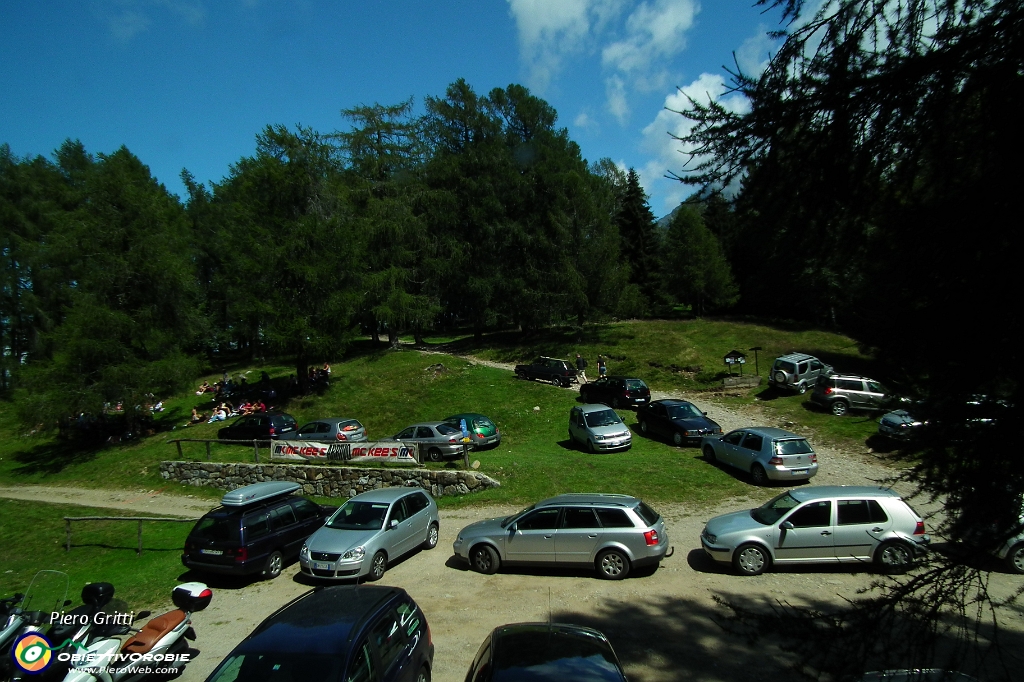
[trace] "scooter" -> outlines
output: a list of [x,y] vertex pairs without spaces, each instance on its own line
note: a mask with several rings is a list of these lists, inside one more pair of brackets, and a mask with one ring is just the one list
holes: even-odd
[[40,636],[51,629],[49,621],[52,612],[70,603],[66,599],[69,580],[66,574],[60,571],[44,570],[37,573],[24,594],[16,594],[12,597],[0,600],[0,676],[0,680],[10,680],[25,671],[24,666],[32,667],[37,664],[36,657],[45,653],[45,649],[38,647],[26,650],[27,643],[23,646],[22,641],[26,635],[36,634]]
[[[191,657],[188,641],[195,641],[196,634],[192,626],[192,614],[206,608],[212,599],[212,592],[204,583],[190,582],[177,586],[172,592],[172,601],[178,608],[152,619],[139,630],[118,622],[96,626],[103,636],[91,639],[83,651],[72,652],[70,658],[71,667],[63,682],[134,682],[150,675],[171,679],[180,674]],[[147,617],[149,612],[143,612],[134,617],[138,619]],[[118,636],[127,634],[132,634],[124,643]]]

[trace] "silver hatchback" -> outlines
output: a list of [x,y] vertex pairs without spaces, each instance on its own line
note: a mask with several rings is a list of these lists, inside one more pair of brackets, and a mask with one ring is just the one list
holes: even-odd
[[752,427],[732,431],[722,436],[705,437],[702,442],[702,451],[708,462],[725,464],[749,473],[754,484],[765,485],[772,481],[793,481],[806,480],[814,476],[818,469],[817,455],[804,437],[784,430],[770,427]]
[[604,494],[564,494],[537,503],[511,516],[477,522],[462,529],[453,545],[453,551],[479,573],[494,574],[503,564],[521,565],[585,566],[596,569],[600,577],[611,579],[622,579],[634,568],[658,564],[669,552],[669,541],[662,517],[641,500],[626,495]]
[[570,409],[568,432],[570,442],[582,444],[590,453],[624,450],[631,448],[631,432],[616,411],[603,404],[587,404]]
[[323,442],[364,442],[368,440],[365,428],[358,420],[347,418],[324,418],[306,424],[299,428],[294,438],[298,440],[305,440]]
[[383,576],[390,562],[419,548],[432,549],[438,544],[439,516],[435,501],[423,489],[407,487],[389,487],[362,493],[351,498],[334,513],[321,528],[307,538],[299,553],[301,573],[318,578],[337,579],[349,579],[367,576],[371,580],[378,580]]
[[703,549],[715,561],[732,565],[739,574],[757,575],[774,565],[816,563],[875,563],[892,570],[908,568],[916,554],[922,552],[930,540],[921,517],[892,489],[866,486],[822,486],[797,489],[780,494],[760,507],[718,516],[708,521],[701,536]]

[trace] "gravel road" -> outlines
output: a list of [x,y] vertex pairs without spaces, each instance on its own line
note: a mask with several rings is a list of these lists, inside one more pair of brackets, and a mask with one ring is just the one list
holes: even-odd
[[[555,620],[590,625],[608,634],[632,682],[659,682],[673,680],[790,680],[792,659],[767,636],[754,645],[726,633],[719,624],[728,611],[714,600],[716,596],[744,604],[764,606],[780,602],[824,606],[841,603],[878,578],[876,573],[856,567],[826,566],[788,569],[752,578],[737,577],[705,558],[698,537],[708,517],[752,505],[779,491],[752,488],[749,497],[726,500],[712,507],[691,508],[680,505],[660,505],[675,552],[659,568],[618,581],[602,581],[585,571],[513,570],[486,577],[469,571],[452,556],[451,545],[460,529],[473,521],[516,511],[507,507],[482,507],[441,511],[441,540],[434,551],[418,551],[390,568],[380,583],[405,588],[421,606],[429,624],[436,651],[432,678],[440,682],[460,681],[482,639],[493,627],[510,622]],[[202,681],[222,658],[268,614],[310,588],[293,563],[277,580],[244,582],[214,578],[207,580],[216,593],[209,609],[195,615],[196,646],[202,652],[181,677],[182,682]],[[156,491],[114,491],[22,486],[0,488],[0,496],[188,516],[198,515],[210,507],[210,502]],[[887,479],[892,472],[869,454],[818,446],[820,469],[814,484],[864,485]],[[739,410],[709,401],[707,396],[693,396],[694,400],[727,430],[765,421],[756,406]],[[1019,609],[1003,612],[1004,636],[1016,644],[1013,665],[1024,663],[1024,617]],[[990,588],[995,594],[1007,596],[1020,586],[1020,576],[992,573]],[[655,397],[688,397],[676,392]]]

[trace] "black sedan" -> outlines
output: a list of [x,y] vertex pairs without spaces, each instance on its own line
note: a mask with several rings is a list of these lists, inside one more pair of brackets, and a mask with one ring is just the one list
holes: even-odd
[[637,409],[637,420],[641,433],[646,436],[659,436],[670,440],[675,446],[690,445],[700,445],[702,437],[721,435],[722,429],[719,424],[707,417],[707,413],[701,411],[690,402],[680,400],[666,399],[652,402],[646,406]]
[[300,596],[268,617],[225,658],[206,682],[222,682],[252,680],[299,682],[305,680],[375,680],[391,682],[425,682],[430,679],[434,649],[425,617],[417,605],[403,589],[394,587],[352,585],[317,588]]
[[580,393],[584,403],[601,403],[617,409],[629,408],[648,404],[651,399],[650,389],[642,379],[619,376],[606,376],[580,386]]
[[297,422],[291,415],[282,413],[260,413],[241,417],[228,426],[218,429],[218,440],[271,440],[284,439],[295,436]]
[[554,623],[521,623],[499,626],[484,640],[465,678],[467,682],[565,682],[571,680],[586,680],[590,682],[625,682],[626,678],[608,639],[599,631],[578,625]]

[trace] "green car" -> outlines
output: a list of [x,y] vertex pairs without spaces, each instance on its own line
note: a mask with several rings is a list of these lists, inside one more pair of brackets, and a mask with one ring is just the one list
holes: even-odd
[[497,447],[501,440],[501,434],[494,422],[484,415],[475,413],[466,413],[450,416],[442,421],[461,428],[461,421],[465,420],[467,429],[472,442],[473,450],[479,450],[488,447]]

